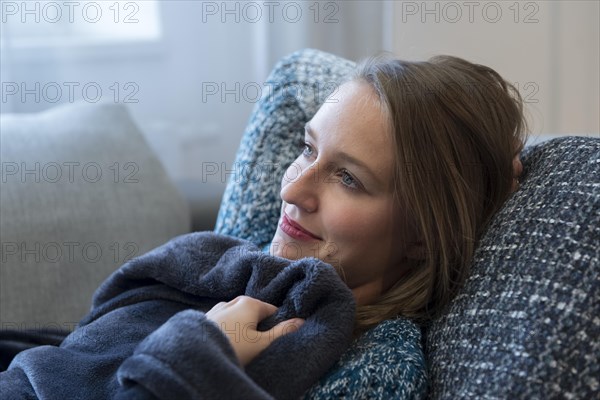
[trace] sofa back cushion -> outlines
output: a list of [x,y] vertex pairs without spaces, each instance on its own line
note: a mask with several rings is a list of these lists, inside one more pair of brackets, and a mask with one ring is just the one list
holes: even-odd
[[431,397],[435,399],[472,398],[590,398],[598,396],[600,371],[598,356],[600,352],[600,263],[600,138],[568,137],[549,141],[527,149],[523,155],[524,173],[520,190],[514,193],[493,220],[477,249],[470,277],[445,314],[426,331],[426,346],[431,382]]
[[38,114],[4,114],[0,117],[2,176],[0,195],[0,317],[2,330],[42,328],[47,329],[71,329],[89,310],[93,293],[103,280],[129,258],[139,255],[189,230],[189,214],[185,203],[123,106],[112,104],[82,104],[61,106]]

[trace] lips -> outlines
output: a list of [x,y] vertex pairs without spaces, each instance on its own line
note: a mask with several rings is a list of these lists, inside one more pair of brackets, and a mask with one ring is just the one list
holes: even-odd
[[309,231],[304,228],[299,224],[293,220],[284,212],[280,226],[281,230],[290,236],[296,239],[308,241],[309,240],[321,240],[321,238],[315,235]]

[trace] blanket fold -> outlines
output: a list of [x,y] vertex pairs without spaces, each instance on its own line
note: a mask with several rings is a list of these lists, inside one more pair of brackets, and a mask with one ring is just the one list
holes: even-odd
[[[249,242],[210,232],[202,232],[180,236],[144,255],[126,263],[103,283],[94,296],[92,310],[59,346],[43,346],[22,352],[12,362],[7,372],[0,373],[0,392],[8,398],[160,398],[240,398],[253,399],[276,398],[298,398],[328,370],[350,344],[355,308],[353,295],[331,266],[313,258],[292,261],[265,254]],[[276,340],[244,369],[240,366],[227,337],[203,314],[219,301],[228,301],[240,295],[247,295],[278,306],[278,311],[259,325],[259,330],[265,330],[284,320],[295,317],[305,318],[302,328]],[[239,335],[245,334],[241,326]]]

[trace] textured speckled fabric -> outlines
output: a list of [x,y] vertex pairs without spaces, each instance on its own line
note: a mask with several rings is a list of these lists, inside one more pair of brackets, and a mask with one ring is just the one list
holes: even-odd
[[[281,60],[268,78],[269,86],[274,88],[273,92],[258,103],[251,117],[236,157],[235,175],[229,180],[222,202],[215,231],[249,240],[260,246],[268,245],[275,233],[281,205],[279,194],[281,179],[286,169],[299,153],[303,144],[304,125],[316,112],[323,101],[353,69],[354,63],[327,53],[310,49],[297,52]],[[421,333],[418,327],[406,319],[398,318],[381,324],[357,339],[334,367],[306,394],[305,398],[316,399],[346,398],[351,399],[384,399],[397,398],[416,399],[425,397],[427,387],[426,366],[421,344]]]
[[356,340],[352,347],[344,354],[333,368],[314,386],[305,395],[305,399],[415,399],[424,398],[426,394],[427,382],[426,367],[420,344],[421,336],[420,330],[411,322],[405,319],[399,319],[385,321]]
[[524,172],[521,189],[513,194],[495,218],[477,248],[470,278],[445,315],[434,323],[427,333],[427,353],[433,399],[471,398],[476,399],[597,399],[600,395],[600,167],[600,139],[571,137],[558,139],[527,149],[523,155]]

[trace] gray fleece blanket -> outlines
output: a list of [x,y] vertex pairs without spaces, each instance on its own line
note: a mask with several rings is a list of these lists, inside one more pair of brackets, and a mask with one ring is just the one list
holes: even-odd
[[[266,254],[248,242],[208,232],[180,236],[150,252],[125,264],[104,282],[94,296],[91,312],[59,346],[41,346],[19,353],[6,372],[0,373],[0,391],[3,399],[30,398],[53,399],[106,399],[110,398],[161,399],[235,399],[298,398],[331,367],[350,343],[355,307],[352,294],[331,266],[313,258],[291,261]],[[231,300],[239,295],[247,295],[280,307],[276,314],[259,324],[259,330],[265,330],[288,318],[299,317],[307,320],[301,328],[278,339],[244,368],[240,365],[228,340],[215,323],[206,319],[205,312],[218,302]]]

